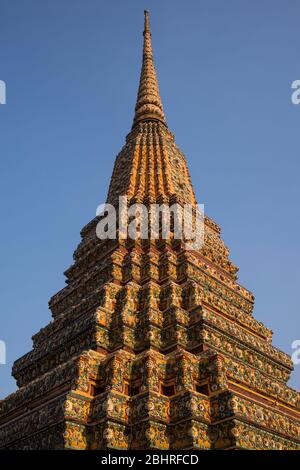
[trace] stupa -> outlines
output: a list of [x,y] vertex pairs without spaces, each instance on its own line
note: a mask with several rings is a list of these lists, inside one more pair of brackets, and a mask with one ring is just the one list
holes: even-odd
[[[99,216],[92,220],[81,231],[82,240],[74,253],[74,264],[65,272],[66,286],[49,300],[53,320],[33,337],[33,349],[14,363],[13,373],[19,389],[0,403],[0,448],[8,449],[300,449],[300,394],[286,385],[292,370],[292,363],[289,356],[272,345],[272,331],[253,317],[254,298],[252,293],[237,283],[237,268],[229,258],[229,252],[222,239],[219,225],[205,215],[204,245],[199,249],[187,249],[184,240],[168,239],[115,239],[100,240],[96,233]],[[116,159],[106,202],[116,206],[120,195],[127,197],[128,203],[197,205],[185,157],[176,144],[165,118],[154,65],[148,12],[145,12],[143,56],[140,80],[133,124],[124,146]]]

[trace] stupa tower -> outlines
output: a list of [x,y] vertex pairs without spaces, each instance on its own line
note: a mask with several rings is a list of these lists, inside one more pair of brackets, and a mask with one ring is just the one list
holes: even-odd
[[[14,363],[13,371],[19,389],[0,403],[0,448],[13,449],[300,449],[300,394],[286,385],[292,370],[291,358],[272,345],[272,332],[252,316],[254,301],[253,294],[237,283],[237,267],[230,261],[228,250],[220,236],[220,228],[211,218],[205,217],[205,244],[200,250],[187,250],[183,240],[101,240],[96,236],[97,217],[81,230],[82,241],[74,252],[74,263],[66,272],[66,286],[49,300],[53,320],[33,337],[33,349]],[[117,206],[119,195],[126,195],[129,202],[197,204],[185,158],[175,143],[164,114],[154,66],[148,13],[145,11],[144,43],[141,75],[133,125],[123,148],[116,159],[108,195],[108,202]]]

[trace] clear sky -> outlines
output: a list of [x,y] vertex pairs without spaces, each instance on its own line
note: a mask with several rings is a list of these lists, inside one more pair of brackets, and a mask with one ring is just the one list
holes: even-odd
[[[115,156],[121,148],[131,125],[140,70],[144,8],[150,9],[156,67],[165,111],[169,125],[187,158],[198,201],[205,204],[205,211],[220,224],[233,261],[240,266],[240,282],[254,292],[256,299],[255,316],[273,330],[275,345],[292,354],[291,342],[300,338],[299,293],[300,251],[299,182],[300,107],[291,103],[291,83],[300,77],[299,40],[300,3],[296,0],[160,0],[50,0],[0,0],[1,21],[0,36],[0,78],[7,84],[7,105],[0,105],[1,210],[0,253],[1,264],[0,337],[7,344],[7,365],[0,365],[0,398],[14,390],[16,384],[10,376],[12,362],[31,349],[31,336],[50,321],[48,299],[64,285],[63,271],[72,263],[72,253],[79,241],[80,228],[94,217],[97,205],[104,202]],[[295,366],[291,385],[300,388],[300,366]]]

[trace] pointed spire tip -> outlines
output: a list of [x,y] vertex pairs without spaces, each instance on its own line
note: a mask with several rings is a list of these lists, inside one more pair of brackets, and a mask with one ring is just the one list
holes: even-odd
[[144,10],[145,19],[143,37],[144,35],[143,54],[142,67],[135,111],[133,126],[139,122],[149,120],[159,121],[166,125],[165,117],[163,112],[163,108],[160,96],[154,64],[151,40],[151,35],[149,21],[149,14],[148,10]]
[[144,32],[146,32],[150,31],[149,18],[149,12],[148,10],[144,10],[144,15],[145,19],[144,24]]

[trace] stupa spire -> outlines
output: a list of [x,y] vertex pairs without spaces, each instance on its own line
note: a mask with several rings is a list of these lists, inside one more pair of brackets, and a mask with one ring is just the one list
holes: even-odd
[[137,122],[151,120],[157,120],[166,124],[162,103],[160,95],[154,63],[152,47],[151,35],[149,17],[149,12],[145,10],[144,30],[143,35],[144,35],[143,54],[141,73],[134,118],[133,127]]

